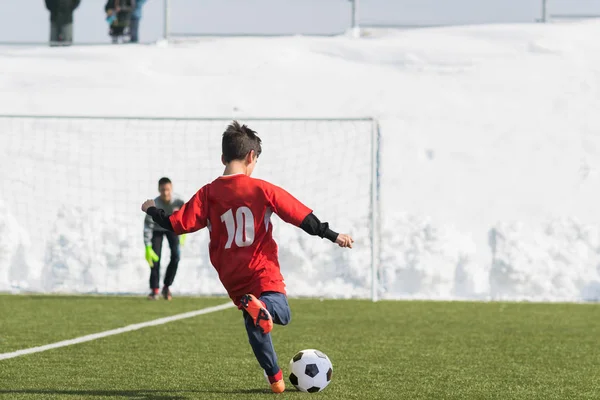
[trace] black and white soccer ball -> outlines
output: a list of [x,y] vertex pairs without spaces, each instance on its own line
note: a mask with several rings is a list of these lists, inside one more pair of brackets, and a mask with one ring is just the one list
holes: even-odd
[[314,349],[307,349],[299,352],[291,359],[289,368],[290,370],[289,380],[297,389],[303,392],[313,393],[322,391],[327,387],[330,382],[332,377],[333,367],[329,358],[323,353]]

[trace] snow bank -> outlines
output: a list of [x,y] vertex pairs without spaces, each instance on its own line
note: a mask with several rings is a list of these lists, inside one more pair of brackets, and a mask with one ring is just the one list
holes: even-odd
[[600,226],[586,225],[572,219],[561,219],[549,222],[539,229],[528,229],[519,223],[509,224],[505,223],[499,224],[490,230],[489,239],[492,256],[492,264],[490,274],[490,296],[495,299],[523,299],[543,301],[569,301],[576,299],[599,301],[600,297]]
[[382,269],[382,279],[385,298],[418,298],[431,299],[476,298],[486,292],[485,281],[485,267],[474,263],[472,258],[476,250],[472,238],[448,227],[435,226],[430,219],[408,215],[402,215],[398,218],[387,222],[383,232]]
[[371,289],[370,248],[368,236],[368,221],[364,220],[352,229],[356,238],[355,247],[358,251],[352,252],[334,247],[330,242],[318,240],[297,229],[281,223],[277,224],[275,232],[278,242],[286,246],[280,246],[280,261],[290,295],[313,296],[321,296],[342,298],[359,297],[369,297]]
[[[34,263],[28,253],[32,248],[27,234],[19,225],[13,216],[9,213],[3,213],[0,216],[0,291],[8,291],[19,290],[20,288],[31,289],[37,289],[36,284],[37,278],[35,272],[39,273],[40,265]],[[0,202],[0,209],[5,209],[1,201]]]
[[142,260],[135,256],[136,252],[133,246],[136,241],[131,237],[140,232],[135,232],[129,226],[117,224],[112,220],[106,220],[106,215],[112,215],[109,208],[100,213],[96,210],[85,211],[80,207],[74,207],[64,207],[58,210],[55,221],[51,229],[53,233],[45,251],[44,262],[46,270],[44,274],[43,289],[48,291],[63,292],[93,292],[130,291],[131,280],[127,279],[120,280],[120,272],[132,268],[143,270]]
[[[160,46],[41,48],[1,47],[0,106],[4,113],[31,114],[218,116],[284,116],[289,117],[374,116],[380,121],[383,135],[381,175],[382,228],[381,296],[392,298],[584,300],[598,299],[598,242],[600,182],[600,22],[533,24],[369,31],[369,39],[300,37],[204,39]],[[217,137],[224,127],[219,123],[202,126],[184,123],[151,125],[140,122],[22,122],[0,126],[0,198],[12,215],[1,217],[0,291],[24,287],[47,291],[145,292],[149,273],[142,258],[139,200],[155,194],[155,179],[167,173],[186,197],[220,172],[218,141],[207,141],[209,131]],[[321,125],[298,127],[282,122],[255,126],[266,142],[257,173],[286,187],[337,229],[355,234],[358,246],[348,253],[277,223],[282,265],[290,293],[297,295],[368,296],[370,285],[370,253],[364,220],[368,201],[368,138],[353,134],[355,127]],[[222,288],[208,261],[206,233],[192,234],[184,251],[175,290],[186,293],[222,293]],[[107,206],[126,229],[117,231],[95,213]],[[193,166],[183,165],[177,155],[182,143]],[[158,164],[160,145],[167,149],[168,159]],[[75,188],[89,185],[84,193]]]

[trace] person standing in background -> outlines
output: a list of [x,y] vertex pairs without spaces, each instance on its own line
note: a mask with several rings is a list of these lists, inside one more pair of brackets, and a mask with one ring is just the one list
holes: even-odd
[[[149,300],[159,300],[160,265],[163,236],[166,236],[171,251],[170,261],[167,267],[164,279],[164,285],[161,293],[164,299],[171,300],[172,296],[170,290],[176,274],[180,257],[180,243],[182,246],[186,238],[182,237],[178,237],[175,233],[168,231],[156,224],[150,216],[146,216],[144,223],[144,228],[145,258],[151,269],[150,282],[151,293],[147,296]],[[160,196],[154,199],[155,203],[160,205],[169,215],[175,211],[180,209],[184,202],[180,199],[173,197],[172,184],[171,179],[164,177],[158,181],[158,188]]]
[[146,0],[136,0],[133,12],[131,17],[130,24],[130,43],[137,43],[139,40],[138,32],[139,30],[139,22],[141,18],[142,14],[142,8]]
[[51,27],[50,32],[50,46],[67,45],[71,45],[73,40],[73,11],[79,6],[80,0],[45,0],[46,7],[50,12]]

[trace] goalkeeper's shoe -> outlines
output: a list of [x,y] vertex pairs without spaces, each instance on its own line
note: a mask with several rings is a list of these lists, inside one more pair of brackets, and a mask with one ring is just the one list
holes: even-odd
[[159,300],[159,293],[158,289],[152,289],[151,293],[147,296],[148,300]]
[[273,326],[273,320],[264,303],[251,294],[246,294],[239,300],[243,308],[252,318],[256,326],[261,330],[263,334],[268,334],[272,330]]
[[173,298],[172,297],[170,290],[168,286],[164,286],[161,293],[164,299],[169,301]]

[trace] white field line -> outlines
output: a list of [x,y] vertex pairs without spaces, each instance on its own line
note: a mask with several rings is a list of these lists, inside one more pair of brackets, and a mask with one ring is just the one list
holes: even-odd
[[86,342],[110,336],[133,331],[152,326],[156,326],[183,319],[185,319],[234,307],[232,301],[224,304],[184,313],[135,324],[130,325],[123,327],[93,334],[83,336],[46,345],[0,354],[0,360],[8,359],[49,350]]

